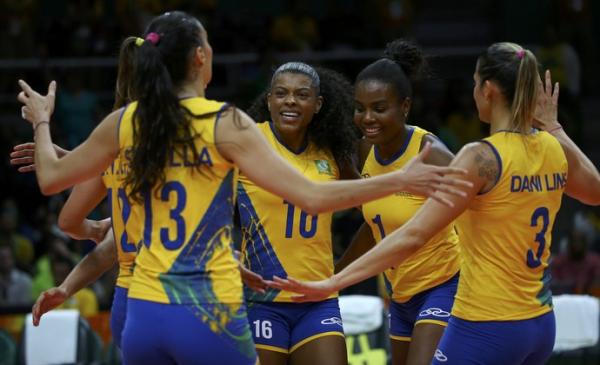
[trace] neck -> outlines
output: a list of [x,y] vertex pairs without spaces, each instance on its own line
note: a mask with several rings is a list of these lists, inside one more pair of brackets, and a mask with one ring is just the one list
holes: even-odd
[[274,127],[281,141],[290,149],[294,151],[298,151],[306,144],[307,133],[306,129],[300,130],[288,131],[284,131],[280,130],[274,122]]
[[195,80],[184,84],[177,90],[177,95],[179,99],[191,98],[196,97],[205,97],[205,88],[203,87],[204,83]]
[[408,127],[404,124],[404,128],[400,129],[399,133],[389,140],[383,143],[377,145],[378,152],[380,157],[386,160],[393,156],[394,154],[398,152],[400,148],[404,145],[407,134]]
[[504,107],[499,107],[497,106],[492,109],[490,120],[490,135],[500,131],[508,131],[514,129],[511,125],[511,121],[512,117],[509,109]]

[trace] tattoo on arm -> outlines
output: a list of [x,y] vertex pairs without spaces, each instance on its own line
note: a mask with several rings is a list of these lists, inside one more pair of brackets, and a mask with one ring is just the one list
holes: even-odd
[[486,179],[486,184],[481,192],[485,192],[490,190],[494,186],[497,179],[500,173],[498,163],[490,148],[482,145],[476,153],[475,157],[475,161],[478,167],[478,171],[479,177]]

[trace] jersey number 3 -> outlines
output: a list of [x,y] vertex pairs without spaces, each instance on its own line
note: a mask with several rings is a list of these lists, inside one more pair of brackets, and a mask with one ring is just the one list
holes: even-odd
[[531,227],[537,227],[538,225],[539,218],[542,218],[541,230],[535,234],[535,242],[539,243],[538,244],[537,251],[535,254],[531,248],[527,252],[527,266],[530,268],[535,268],[539,267],[542,263],[542,258],[546,244],[545,234],[546,234],[549,224],[549,210],[545,207],[538,207],[533,213],[531,217]]

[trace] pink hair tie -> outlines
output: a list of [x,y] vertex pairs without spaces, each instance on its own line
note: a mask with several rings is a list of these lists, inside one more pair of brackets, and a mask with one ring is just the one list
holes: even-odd
[[160,38],[160,35],[154,32],[151,32],[146,35],[145,40],[150,42],[154,45],[155,45],[159,42]]
[[521,49],[516,52],[519,59],[522,59],[524,57],[525,53],[525,49]]

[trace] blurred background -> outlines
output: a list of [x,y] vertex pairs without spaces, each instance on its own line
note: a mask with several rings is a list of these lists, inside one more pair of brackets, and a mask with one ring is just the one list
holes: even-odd
[[[39,90],[45,90],[50,80],[58,80],[58,95],[52,127],[56,143],[66,148],[76,147],[111,109],[116,75],[116,57],[120,43],[126,36],[140,36],[146,24],[154,16],[168,10],[179,9],[196,15],[204,24],[214,51],[214,78],[208,90],[208,98],[230,101],[245,109],[267,85],[274,68],[285,61],[296,60],[332,68],[353,80],[359,70],[380,56],[387,42],[403,36],[415,40],[431,58],[433,75],[417,85],[409,122],[433,131],[455,152],[465,143],[481,138],[487,132],[479,121],[472,97],[472,75],[477,55],[494,41],[514,41],[534,51],[543,67],[552,70],[553,79],[561,84],[560,119],[570,135],[598,166],[600,161],[600,90],[597,86],[600,80],[600,2],[589,0],[473,0],[454,1],[434,0],[312,0],[298,1],[266,0],[246,1],[224,0],[51,0],[0,0],[0,156],[0,260],[0,327],[18,342],[21,338],[22,318],[40,292],[60,283],[72,267],[93,247],[93,243],[72,241],[57,228],[57,215],[68,193],[50,197],[41,196],[33,174],[21,174],[8,164],[8,155],[13,145],[32,140],[31,126],[21,120],[17,100],[17,79],[23,78]],[[585,207],[565,197],[554,231],[553,256],[554,294],[574,293],[600,296],[600,209]],[[79,309],[105,342],[109,343],[108,316],[116,271],[113,270],[68,305]],[[360,213],[353,210],[337,213],[334,229],[335,255],[340,256],[362,219]],[[563,356],[556,361],[597,361],[597,349]],[[348,293],[378,294],[377,281],[373,280],[349,289]],[[101,205],[92,218],[100,219],[109,215],[108,207]]]

